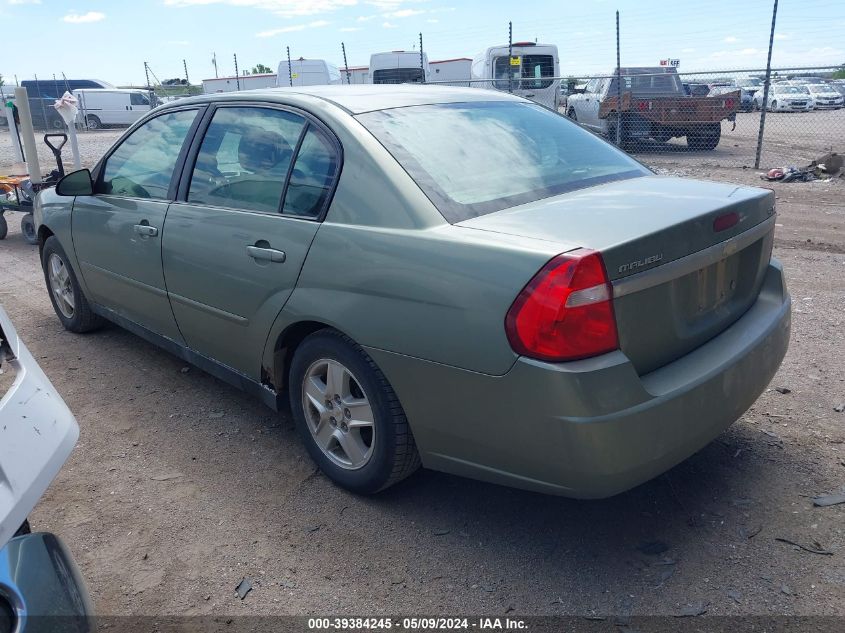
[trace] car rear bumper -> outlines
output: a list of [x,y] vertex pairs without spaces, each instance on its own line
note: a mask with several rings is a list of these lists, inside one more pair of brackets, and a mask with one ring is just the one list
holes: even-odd
[[506,375],[498,377],[481,375],[375,350],[369,350],[394,386],[408,416],[425,466],[497,483],[571,497],[598,498],[614,495],[655,477],[701,449],[737,420],[766,388],[788,349],[791,319],[791,301],[785,287],[781,266],[774,259],[768,268],[760,295],[750,309],[728,329],[687,355],[642,377],[621,351],[586,360],[556,365],[520,358]]
[[18,633],[43,633],[61,631],[65,633],[87,633],[94,629],[92,617],[93,613],[87,590],[70,553],[58,537],[48,533],[35,533],[11,539],[4,548],[0,549],[0,600],[10,605],[15,621],[12,630]]

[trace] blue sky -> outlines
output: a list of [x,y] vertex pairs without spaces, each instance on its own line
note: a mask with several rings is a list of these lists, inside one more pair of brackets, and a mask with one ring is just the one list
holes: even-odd
[[[234,73],[233,54],[237,53],[241,70],[261,62],[275,69],[289,45],[293,57],[323,58],[342,66],[341,41],[346,43],[350,65],[367,65],[370,52],[413,48],[421,30],[430,60],[474,55],[485,47],[507,42],[507,21],[514,21],[514,39],[558,44],[563,74],[581,74],[609,71],[615,64],[614,11],[621,10],[623,65],[654,65],[663,57],[680,58],[682,71],[764,67],[771,16],[772,0],[553,0],[145,0],[0,0],[4,40],[0,71],[10,84],[14,77],[51,79],[53,74],[97,78],[117,84],[143,84],[145,60],[160,79],[183,76],[182,62],[185,58],[192,83],[213,76],[212,53],[216,52],[221,76]],[[781,0],[773,63],[780,66],[845,64],[845,0]]]

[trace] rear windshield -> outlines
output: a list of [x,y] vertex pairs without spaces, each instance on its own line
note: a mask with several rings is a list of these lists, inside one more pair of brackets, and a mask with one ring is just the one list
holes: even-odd
[[422,83],[423,79],[423,73],[421,68],[393,68],[389,69],[382,69],[374,71],[372,75],[372,80],[374,84],[393,84],[416,83]]
[[[520,61],[519,65],[511,65],[509,57],[505,56],[495,58],[493,64],[495,88],[506,91],[509,87],[509,80],[511,80],[513,89],[543,89],[552,86],[553,80],[541,78],[555,77],[554,57],[550,55],[524,55],[520,57],[516,56],[513,58]],[[521,77],[523,81],[516,81]]]
[[596,184],[650,174],[647,169],[624,153],[563,117],[539,105],[521,102],[474,102],[406,107],[362,114],[356,118],[381,142],[417,183],[449,222],[456,222]]
[[[672,72],[665,72],[658,69],[623,69],[622,92],[631,92],[636,95],[685,94],[681,81],[677,74]],[[617,80],[614,75],[608,94],[615,95]]]

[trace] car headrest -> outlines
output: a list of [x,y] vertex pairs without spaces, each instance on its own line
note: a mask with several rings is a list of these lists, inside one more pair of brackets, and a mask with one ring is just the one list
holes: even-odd
[[280,134],[257,127],[249,127],[241,137],[238,148],[238,154],[241,167],[253,173],[266,172],[281,164],[286,166],[292,153],[292,149],[290,145]]

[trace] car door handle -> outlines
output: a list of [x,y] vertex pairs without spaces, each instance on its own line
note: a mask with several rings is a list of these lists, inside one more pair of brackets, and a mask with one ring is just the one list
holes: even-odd
[[139,224],[134,226],[134,231],[139,235],[145,237],[154,237],[158,235],[158,229],[154,227],[147,224]]
[[246,249],[249,256],[254,259],[279,263],[284,263],[286,259],[286,255],[285,252],[275,249],[255,246],[247,246]]

